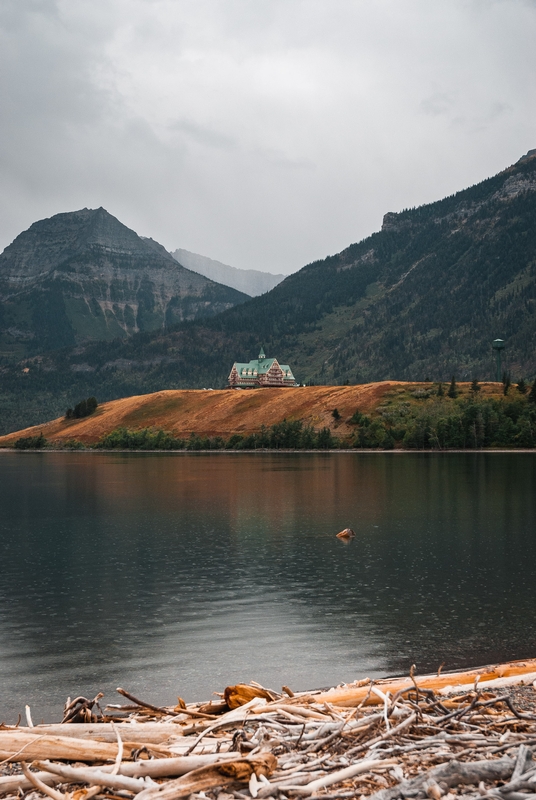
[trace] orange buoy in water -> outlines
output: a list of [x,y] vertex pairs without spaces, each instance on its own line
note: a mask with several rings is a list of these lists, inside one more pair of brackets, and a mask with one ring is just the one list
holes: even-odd
[[355,533],[351,528],[347,528],[337,534],[337,538],[344,539],[349,539],[354,538],[356,534]]

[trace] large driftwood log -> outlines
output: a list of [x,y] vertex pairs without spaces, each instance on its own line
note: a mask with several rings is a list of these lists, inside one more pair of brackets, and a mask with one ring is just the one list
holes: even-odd
[[[480,668],[462,672],[454,672],[438,675],[415,676],[415,680],[420,688],[428,688],[436,691],[455,684],[466,690],[474,683],[475,679],[479,676],[480,686],[484,682],[517,676],[522,680],[522,676],[536,672],[536,659],[521,661],[509,662],[502,664],[484,666]],[[366,705],[378,704],[382,703],[382,699],[370,692],[370,685],[361,680],[358,686],[349,685],[341,688],[336,688],[310,696],[316,704],[326,702],[346,707],[354,707],[365,701]],[[375,681],[374,685],[380,688],[384,694],[388,691],[393,695],[400,690],[414,686],[413,680],[409,678],[400,678],[395,680],[385,679]],[[303,702],[303,697],[297,696],[286,702]]]
[[137,794],[148,787],[147,781],[156,786],[150,778],[146,779],[142,778],[134,778],[121,775],[114,775],[99,768],[94,769],[73,767],[63,764],[59,764],[46,761],[44,762],[37,762],[36,766],[47,772],[51,772],[61,777],[64,782],[85,783],[92,785],[106,786],[110,788],[132,792]]
[[[166,777],[176,777],[211,764],[228,760],[236,760],[236,753],[229,753],[209,754],[196,756],[146,760],[134,762],[123,762],[120,766],[118,774],[131,777],[149,777],[153,778]],[[20,787],[24,790],[32,788],[32,784],[22,775],[13,775],[11,776],[0,777],[0,794],[16,793]],[[53,786],[64,781],[59,775],[45,771],[34,773],[42,782],[49,786]],[[106,765],[99,768],[101,771],[109,773],[114,767]],[[97,769],[88,766],[87,771]]]
[[[21,762],[43,759],[83,761],[87,762],[115,760],[118,752],[118,744],[87,740],[64,736],[56,736],[36,733],[34,727],[30,733],[15,729],[6,731],[0,731],[0,761]],[[139,749],[141,742],[133,743],[123,742],[125,758],[132,759],[132,752]],[[149,744],[148,749],[150,753],[163,756],[172,756],[171,751]]]
[[249,758],[240,759],[204,767],[189,773],[180,778],[163,784],[157,788],[147,789],[138,795],[139,800],[175,800],[219,786],[227,785],[236,782],[249,783],[253,772],[256,776],[265,775],[270,775],[277,766],[277,760],[270,752]]
[[183,735],[181,727],[177,724],[172,722],[166,723],[145,722],[141,723],[78,723],[70,725],[60,724],[47,724],[37,725],[32,728],[19,727],[12,730],[36,734],[44,734],[113,743],[117,741],[115,730],[119,730],[122,740],[140,744],[161,744],[174,737],[179,737]]
[[424,784],[429,782],[444,783],[450,788],[459,784],[473,784],[477,785],[482,781],[491,781],[504,780],[512,775],[516,761],[506,755],[501,758],[494,760],[485,760],[473,762],[461,762],[454,760],[431,769],[411,780],[400,782],[397,786],[381,790],[370,796],[369,800],[396,800],[401,797],[406,798],[414,797],[420,792],[424,790]]
[[[526,685],[533,684],[536,680],[536,671],[528,673],[524,673],[520,675],[516,675],[488,680],[483,680],[478,682],[478,689],[482,690],[499,689],[521,684]],[[450,684],[439,690],[439,694],[444,695],[455,693],[461,693],[468,690],[467,684]]]

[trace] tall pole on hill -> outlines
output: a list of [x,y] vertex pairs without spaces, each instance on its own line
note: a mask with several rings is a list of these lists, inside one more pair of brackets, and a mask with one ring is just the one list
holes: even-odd
[[496,381],[499,382],[502,380],[501,357],[501,353],[505,346],[504,340],[498,338],[493,341],[492,346],[496,353]]

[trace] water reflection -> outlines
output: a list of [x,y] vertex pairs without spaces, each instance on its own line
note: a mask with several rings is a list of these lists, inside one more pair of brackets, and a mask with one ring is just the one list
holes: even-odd
[[[535,480],[536,460],[532,454],[110,454],[0,454],[0,482],[2,562],[0,582],[0,718],[13,720],[28,700],[35,708],[36,717],[58,718],[66,694],[110,692],[120,683],[159,702],[172,702],[176,696],[202,697],[232,681],[255,679],[278,687],[284,682],[298,689],[406,670],[415,661],[420,669],[434,669],[443,661],[453,667],[535,654],[534,613],[536,606]],[[334,535],[348,525],[357,536],[347,548]]]

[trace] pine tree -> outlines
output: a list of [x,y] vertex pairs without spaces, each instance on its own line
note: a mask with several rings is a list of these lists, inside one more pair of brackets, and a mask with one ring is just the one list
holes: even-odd
[[477,393],[480,392],[481,388],[478,383],[478,381],[475,377],[472,381],[470,389],[471,393],[476,396]]
[[531,390],[528,396],[528,400],[533,403],[536,403],[536,379],[533,383]]
[[526,394],[528,387],[524,379],[521,379],[517,384],[517,390],[522,394]]
[[455,376],[452,376],[448,392],[447,393],[448,397],[455,399],[458,395],[457,384],[456,386]]
[[444,395],[444,390],[443,383],[441,382],[439,382],[437,389],[437,396],[439,397],[443,397]]

